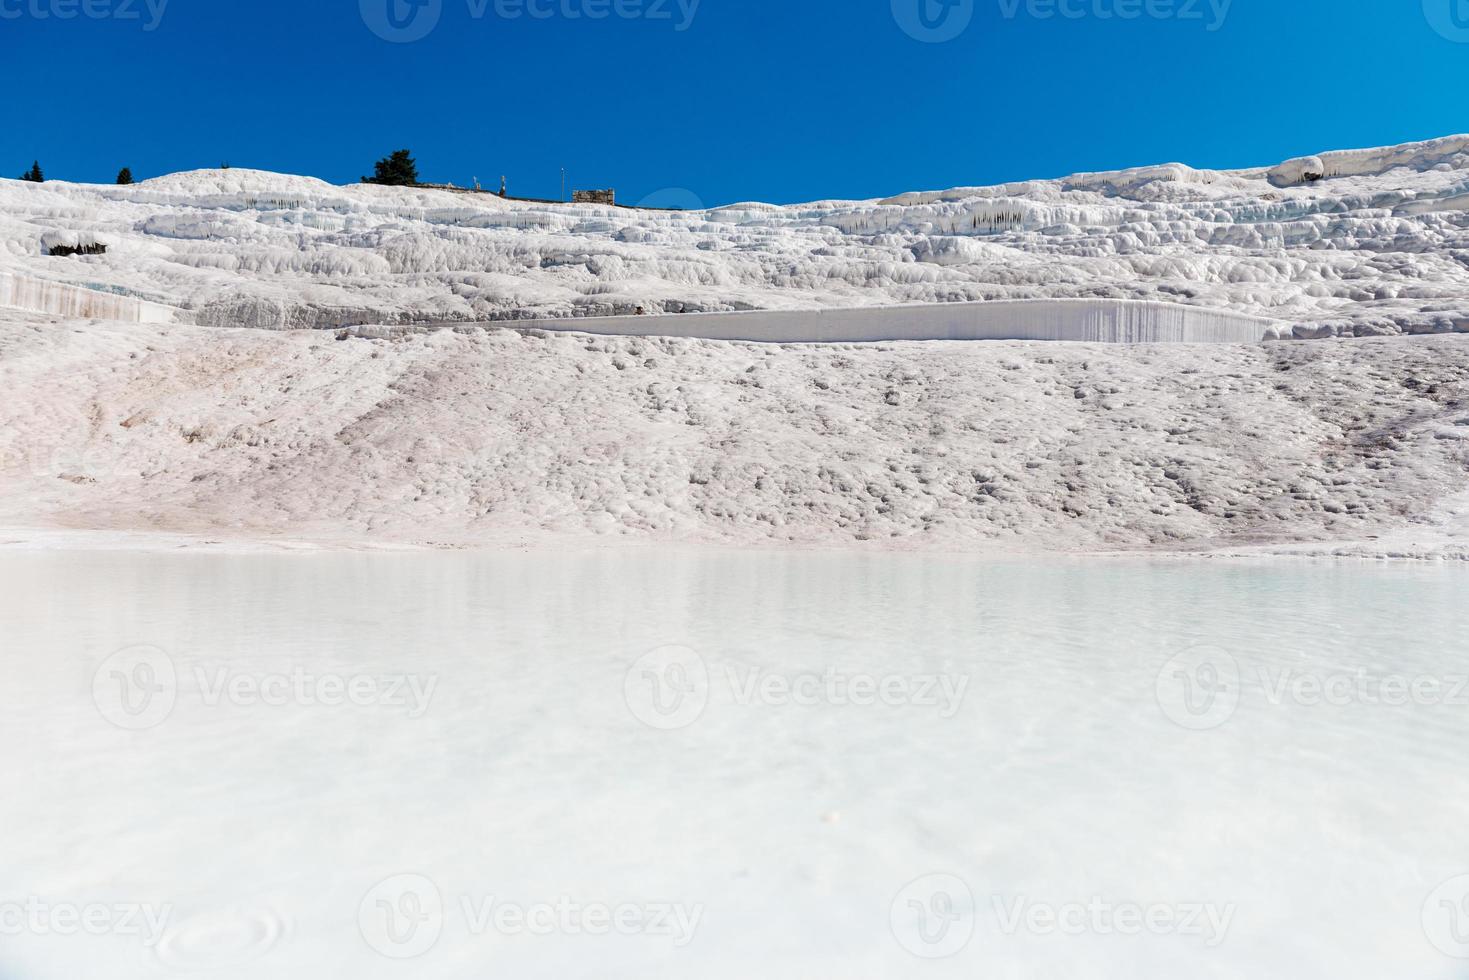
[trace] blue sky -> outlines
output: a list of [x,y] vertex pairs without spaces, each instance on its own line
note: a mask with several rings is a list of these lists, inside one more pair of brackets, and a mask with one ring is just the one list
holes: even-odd
[[830,197],[862,197],[1171,161],[1210,167],[1252,166],[1324,149],[1400,142],[1469,130],[1469,0],[0,0],[0,173],[15,177],[37,157],[50,178],[110,181],[124,164],[141,177],[221,163],[352,181],[393,148],[411,147],[425,179],[494,184],[508,174],[512,193],[559,197],[562,165],[576,187],[614,186],[630,202],[666,188],[683,188],[708,205],[753,199],[787,203]]

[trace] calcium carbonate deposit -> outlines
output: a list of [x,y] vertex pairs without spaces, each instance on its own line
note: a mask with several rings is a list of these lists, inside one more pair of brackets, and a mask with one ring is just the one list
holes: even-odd
[[1174,165],[863,201],[671,211],[530,203],[444,190],[351,186],[245,170],[196,171],[120,186],[0,181],[0,366],[6,421],[0,437],[0,520],[20,542],[55,528],[356,544],[464,545],[538,539],[1078,550],[1275,550],[1382,555],[1463,555],[1468,484],[1469,290],[1469,135],[1389,148],[1322,154],[1259,170],[1219,172]]
[[[108,289],[187,309],[202,324],[273,327],[625,313],[818,308],[1009,299],[1145,299],[1224,309],[1276,320],[1301,336],[1469,331],[1469,135],[1391,148],[1330,153],[1255,171],[1206,171],[1178,164],[1003,185],[901,195],[886,200],[779,206],[747,203],[683,212],[506,201],[494,195],[357,185],[340,188],[309,178],[234,169],[182,173],[121,187],[0,180],[0,270]],[[47,257],[45,243],[84,240],[108,243],[106,254],[64,262]]]

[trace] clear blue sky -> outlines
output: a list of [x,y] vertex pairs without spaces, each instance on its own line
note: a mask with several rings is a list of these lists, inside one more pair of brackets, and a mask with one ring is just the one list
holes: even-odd
[[[577,186],[614,186],[632,202],[663,187],[687,188],[708,205],[751,199],[788,203],[828,197],[864,197],[1179,160],[1203,168],[1259,165],[1323,149],[1392,143],[1469,130],[1469,0],[1234,0],[1215,31],[1217,0],[700,0],[685,30],[687,0],[170,0],[156,19],[157,0],[0,0],[0,173],[13,178],[38,157],[48,177],[107,182],[126,164],[140,177],[220,164],[311,174],[336,182],[354,181],[392,148],[412,148],[424,179],[491,184],[507,173],[513,194],[557,196],[563,163]],[[390,34],[389,2],[408,33],[434,27],[418,41],[391,44],[367,25]],[[966,29],[942,43],[914,38],[949,33],[968,17]],[[1059,1],[1081,17],[1041,16]],[[1098,16],[1142,10],[1135,19]]]

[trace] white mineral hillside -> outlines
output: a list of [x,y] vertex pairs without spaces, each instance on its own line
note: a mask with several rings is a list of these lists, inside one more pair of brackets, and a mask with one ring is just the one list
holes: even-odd
[[[1216,308],[1280,322],[1288,335],[1430,333],[1469,329],[1469,135],[1389,148],[1328,153],[1252,171],[1205,171],[1177,164],[1014,184],[902,195],[883,201],[826,202],[786,207],[750,203],[686,212],[508,202],[492,195],[354,185],[340,188],[309,178],[242,170],[197,170],[122,187],[0,180],[0,273],[90,287],[187,310],[187,319],[207,325],[273,327],[626,314],[641,306],[650,312],[802,309],[1037,298],[1153,300]],[[106,254],[50,257],[52,247],[106,244]]]
[[[0,544],[42,544],[74,530],[87,542],[461,546],[603,542],[1077,551],[1145,550],[1469,557],[1469,137],[1315,157],[1256,172],[1204,172],[1176,166],[858,202],[677,212],[520,203],[445,191],[331,186],[311,179],[235,170],[180,174],[128,187],[0,183]],[[470,327],[472,320],[630,313],[635,307],[711,315],[581,320],[592,331],[688,332],[686,337],[595,336],[548,322]],[[1246,341],[1205,345],[883,339],[1003,335],[1013,336]],[[877,340],[866,344],[745,343],[713,338]],[[1338,340],[1258,343],[1264,325],[1282,335]],[[346,325],[351,331],[251,329]],[[717,311],[757,310],[737,323]]]

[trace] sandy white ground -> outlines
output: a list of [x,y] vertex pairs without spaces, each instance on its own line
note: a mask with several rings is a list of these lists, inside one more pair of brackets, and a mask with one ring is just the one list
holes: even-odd
[[454,546],[552,541],[1079,551],[1303,549],[1315,553],[1466,555],[1465,472],[1469,464],[1469,337],[1390,338],[1312,343],[1132,346],[991,342],[781,346],[694,340],[603,337],[510,329],[441,331],[393,340],[341,339],[325,331],[268,331],[169,325],[84,323],[0,315],[0,389],[7,393],[0,486],[0,527],[178,533],[204,540],[304,541],[335,545]]

